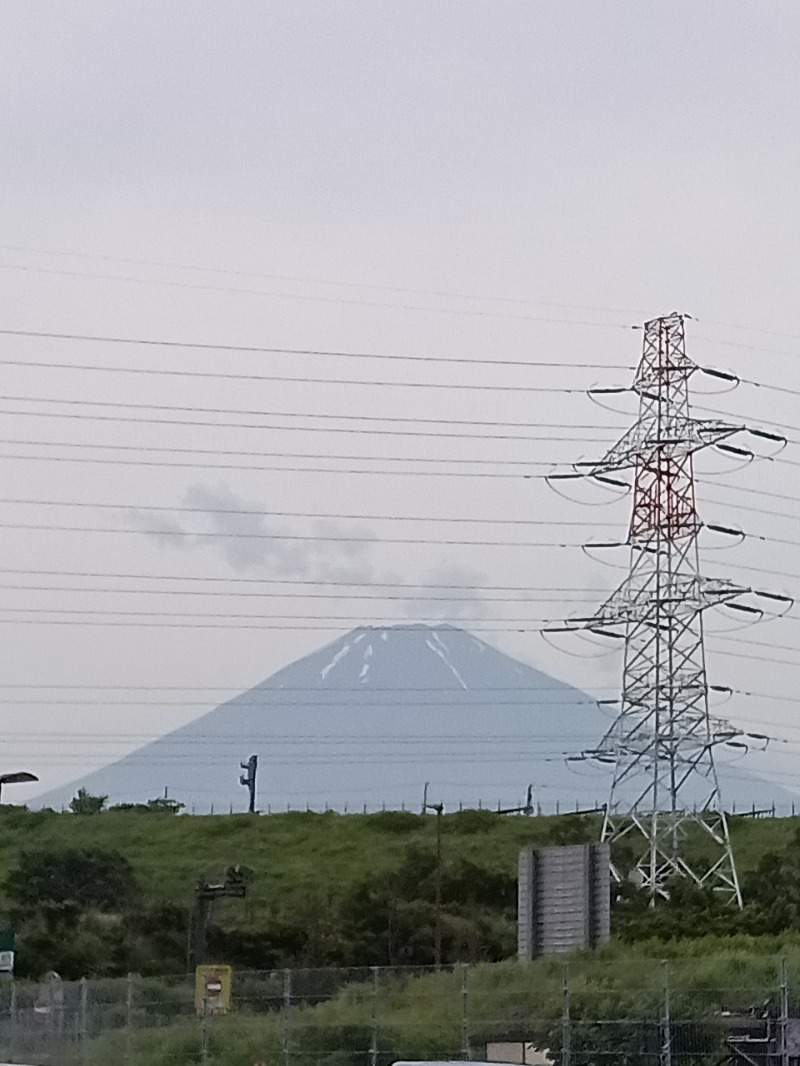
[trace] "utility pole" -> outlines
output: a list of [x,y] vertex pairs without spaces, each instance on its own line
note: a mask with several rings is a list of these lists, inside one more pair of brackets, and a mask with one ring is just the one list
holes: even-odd
[[246,896],[247,884],[251,876],[251,870],[246,867],[235,865],[227,868],[224,881],[216,884],[209,883],[205,878],[200,878],[195,887],[194,902],[191,914],[188,968],[190,973],[197,966],[205,963],[207,951],[207,929],[213,901],[219,898],[242,898]]
[[248,813],[255,813],[256,801],[256,782],[258,762],[258,758],[255,754],[250,756],[247,762],[240,763],[240,767],[246,772],[239,777],[240,784],[248,789],[249,793],[249,798]]
[[[634,876],[652,900],[667,895],[667,883],[673,877],[687,877],[699,885],[710,887],[741,908],[741,894],[714,762],[714,747],[743,734],[726,722],[710,717],[702,614],[711,607],[726,606],[761,617],[761,609],[732,601],[748,593],[779,599],[720,578],[706,578],[700,573],[698,540],[703,526],[696,508],[694,454],[708,448],[752,458],[754,454],[723,442],[745,427],[717,419],[695,419],[690,414],[689,381],[696,371],[736,382],[732,376],[699,367],[685,353],[684,315],[674,313],[644,323],[642,356],[631,389],[639,398],[638,420],[600,460],[575,464],[574,473],[555,476],[592,478],[601,483],[628,486],[613,476],[630,471],[633,479],[632,513],[626,542],[630,558],[628,576],[592,617],[571,619],[549,631],[585,630],[624,641],[624,665],[619,714],[598,747],[579,756],[615,766],[600,839],[611,844],[623,839],[634,849]],[[702,837],[703,844],[690,850],[686,848],[687,835]],[[737,530],[711,526],[717,533],[741,535]],[[771,437],[762,431],[749,431],[753,436]],[[620,392],[628,389],[601,389],[596,392]]]
[[442,847],[441,824],[444,808],[443,803],[433,804],[427,802],[428,783],[425,783],[423,806],[423,813],[431,809],[436,815],[436,864],[434,918],[434,963],[436,971],[441,968],[442,952],[441,906],[442,902]]

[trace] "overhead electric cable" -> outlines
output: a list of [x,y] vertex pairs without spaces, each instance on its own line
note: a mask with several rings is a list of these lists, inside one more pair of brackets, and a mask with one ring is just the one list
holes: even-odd
[[331,519],[342,521],[379,521],[471,524],[485,525],[562,526],[597,528],[599,523],[592,521],[485,517],[387,514],[273,510],[257,508],[173,505],[153,505],[134,502],[115,503],[104,501],[66,501],[24,498],[0,498],[0,506],[37,506],[126,511],[131,512],[183,513],[220,514],[265,517]]
[[473,465],[539,467],[551,467],[555,465],[552,461],[542,460],[489,459],[479,458],[474,459],[459,457],[454,458],[434,456],[370,456],[354,454],[344,454],[264,451],[260,450],[185,447],[167,445],[133,445],[110,443],[60,441],[47,441],[20,439],[0,439],[0,446],[58,447],[85,450],[113,450],[127,452],[162,452],[181,455],[239,456],[260,458],[325,459],[346,461],[391,462]]
[[538,434],[506,434],[494,432],[486,434],[387,429],[357,427],[290,425],[262,423],[237,423],[192,419],[176,419],[112,414],[108,414],[0,409],[0,415],[32,418],[65,419],[87,422],[100,422],[170,426],[207,427],[218,429],[251,430],[283,432],[328,433],[347,434],[357,436],[379,436],[424,438],[428,440],[453,439],[477,441],[481,442],[506,440],[537,442],[543,441],[603,443],[608,436],[580,436],[576,433],[559,437],[551,433]]
[[412,381],[391,381],[368,379],[349,379],[310,377],[297,377],[279,374],[241,373],[179,369],[159,367],[121,366],[70,363],[36,360],[9,359],[0,357],[0,365],[14,366],[23,368],[170,377],[200,379],[243,381],[262,381],[305,384],[344,385],[477,391],[526,392],[549,394],[585,394],[585,388],[511,384],[507,385],[454,382],[443,383]]
[[296,283],[321,285],[455,299],[549,307],[560,309],[636,315],[642,315],[641,311],[628,309],[603,307],[502,296],[404,287],[371,283],[312,278],[300,276],[185,264],[171,262],[147,260],[73,251],[57,251],[13,245],[0,245],[0,250],[42,255],[92,260],[162,269],[180,270],[198,273],[245,277]]
[[[352,421],[372,423],[408,423],[412,425],[422,425],[467,426],[491,428],[531,428],[531,421],[489,420],[422,417],[416,414],[407,416],[375,415],[347,413],[332,413],[329,409],[323,412],[266,410],[259,408],[231,408],[159,403],[132,402],[119,400],[107,401],[84,398],[5,394],[0,396],[2,402],[40,403],[133,410],[149,410],[185,413],[195,413],[299,419],[303,418],[327,421]],[[545,422],[536,418],[535,428],[573,429],[575,424],[568,422]],[[622,427],[583,423],[580,429],[597,430],[613,433]]]
[[509,319],[559,325],[586,326],[624,330],[634,328],[628,323],[614,323],[469,309],[445,308],[319,295],[291,293],[161,279],[97,273],[85,271],[71,271],[62,269],[30,266],[16,263],[0,263],[0,270],[15,271],[34,274],[119,282],[132,284],[161,286],[180,289],[243,295],[293,301],[305,301],[415,312],[500,319]]
[[425,538],[381,537],[373,535],[352,536],[335,534],[296,534],[287,532],[188,530],[165,528],[115,528],[45,524],[0,522],[0,529],[46,532],[68,532],[121,535],[148,535],[161,537],[262,540],[267,541],[289,541],[339,543],[408,544],[460,546],[528,547],[583,547],[582,541],[546,541],[472,540]]
[[[156,460],[76,456],[70,455],[0,453],[0,459],[19,461],[48,462],[62,462],[119,466],[156,467],[181,469],[259,471],[285,472],[313,474],[323,473],[328,474],[430,477],[544,480],[547,475],[535,473],[488,471],[418,470],[410,469],[301,466],[291,465],[194,462],[175,460]],[[381,462],[381,459],[370,460],[365,457],[363,461]]]
[[[136,579],[156,581],[191,581],[197,583],[219,583],[258,585],[291,585],[333,588],[346,587],[394,589],[403,588],[415,590],[420,587],[419,582],[391,582],[294,578],[269,578],[230,576],[214,576],[206,573],[191,575],[74,570],[27,569],[0,567],[0,574],[27,575],[111,579]],[[467,583],[441,583],[424,581],[425,589],[511,592],[516,591],[571,591],[569,586],[552,586],[486,585],[478,585]]]
[[147,338],[137,338],[58,332],[0,329],[0,335],[134,346],[203,351],[219,351],[244,354],[284,354],[293,355],[417,362],[423,363],[462,364],[481,366],[513,366],[532,368],[634,370],[633,365],[579,362],[571,363],[563,360],[547,361],[532,359],[500,359],[397,354],[393,353],[361,352],[334,349],[292,348]]

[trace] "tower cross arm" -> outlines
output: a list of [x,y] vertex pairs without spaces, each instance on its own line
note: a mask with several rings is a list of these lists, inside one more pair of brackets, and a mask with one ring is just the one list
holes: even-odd
[[680,574],[657,588],[653,579],[642,585],[632,578],[627,578],[608,598],[592,616],[568,620],[564,627],[579,630],[610,631],[633,624],[663,625],[666,618],[693,615],[712,607],[723,605],[751,592],[749,588],[725,579]]
[[668,459],[680,458],[717,444],[746,427],[713,419],[696,419],[689,417],[676,417],[666,425],[654,415],[646,413],[598,460],[581,461],[574,464],[576,471],[588,477],[634,468],[638,466],[652,464],[659,456]]

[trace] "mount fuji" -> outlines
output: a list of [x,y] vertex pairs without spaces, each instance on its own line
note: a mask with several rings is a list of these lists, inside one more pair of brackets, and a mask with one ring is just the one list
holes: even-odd
[[[277,672],[266,680],[180,728],[149,743],[116,762],[38,798],[37,805],[58,807],[67,804],[78,788],[109,796],[109,804],[144,801],[165,793],[198,813],[246,809],[246,790],[239,785],[239,764],[253,754],[258,756],[258,806],[260,810],[295,808],[354,810],[420,805],[426,781],[432,803],[512,807],[522,804],[530,783],[534,801],[547,811],[593,806],[607,797],[609,773],[586,762],[566,763],[563,756],[597,746],[612,718],[586,694],[504,654],[469,633],[452,626],[411,624],[381,627],[361,627]],[[721,773],[726,804],[761,805],[793,799],[776,785],[741,774],[726,783],[724,766]]]

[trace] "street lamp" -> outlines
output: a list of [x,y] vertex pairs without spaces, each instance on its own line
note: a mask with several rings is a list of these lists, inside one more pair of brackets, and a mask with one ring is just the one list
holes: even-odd
[[37,782],[39,780],[37,776],[29,772],[24,771],[2,774],[0,774],[0,798],[2,794],[2,786],[6,784]]
[[442,942],[441,914],[442,894],[442,862],[441,829],[444,807],[443,803],[434,804],[428,802],[428,782],[425,782],[422,809],[423,814],[430,810],[436,812],[436,868],[435,895],[434,964],[437,971],[441,968]]

